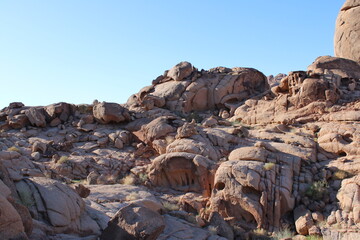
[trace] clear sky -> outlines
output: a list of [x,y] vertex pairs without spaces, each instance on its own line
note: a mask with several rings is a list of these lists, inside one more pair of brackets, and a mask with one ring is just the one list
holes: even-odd
[[10,102],[20,101],[27,105],[45,105],[62,101],[73,103],[90,103],[94,100],[125,103],[130,95],[137,92],[166,70],[181,61],[189,61],[199,69],[207,69],[218,66],[235,67],[252,67],[261,71],[266,75],[288,72],[294,70],[306,70],[316,57],[323,55],[333,55],[333,39],[336,17],[344,0],[160,0],[0,0],[0,108],[7,106]]

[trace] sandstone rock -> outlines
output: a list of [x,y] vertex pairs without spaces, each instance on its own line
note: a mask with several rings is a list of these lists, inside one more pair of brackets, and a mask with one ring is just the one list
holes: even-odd
[[[321,149],[327,152],[333,153],[340,156],[348,156],[346,157],[356,156],[360,155],[360,151],[358,147],[358,137],[360,133],[360,127],[356,125],[352,124],[345,124],[329,123],[323,125],[318,135],[318,142]],[[341,163],[334,165],[340,169],[352,172],[358,169],[353,167],[358,161],[356,160],[350,164],[346,165]]]
[[[162,81],[155,81],[153,85],[142,89],[139,93],[133,96],[127,103],[130,109],[134,109],[138,106],[141,106],[146,96],[150,94],[154,96],[165,100],[165,105],[164,107],[172,111],[176,111],[185,113],[189,113],[193,111],[203,111],[213,109],[219,109],[225,106],[229,108],[236,103],[238,103],[251,96],[259,94],[268,89],[269,87],[266,77],[260,72],[254,69],[248,68],[234,68],[229,72],[224,74],[214,70],[204,71],[194,76],[192,80],[184,79],[178,81],[170,79]],[[167,74],[173,76],[172,71]],[[180,78],[174,77],[178,80]],[[175,75],[179,74],[178,71]]]
[[298,233],[302,235],[308,235],[309,233],[309,229],[310,229],[315,225],[311,216],[311,212],[308,210],[303,206],[299,206],[294,209],[294,217],[297,234]]
[[[210,200],[212,210],[218,212],[225,218],[234,218],[240,226],[245,229],[266,228],[264,229],[280,228],[280,218],[287,212],[293,209],[295,202],[295,197],[293,194],[293,182],[299,174],[300,166],[300,158],[289,154],[273,152],[256,147],[244,147],[234,151],[231,155],[232,160],[222,163],[216,173],[214,183],[215,183]],[[270,159],[274,163],[267,163]],[[277,163],[282,167],[277,168]],[[276,179],[282,179],[277,182]],[[267,167],[271,165],[271,168]]]
[[63,122],[67,121],[72,114],[74,113],[75,107],[76,106],[67,103],[61,102],[60,103],[52,104],[45,107],[44,109],[47,114],[49,121],[53,123],[53,126],[57,126],[59,124],[55,124],[54,120],[58,118],[57,123],[60,121]]
[[46,118],[45,120],[44,110],[41,108],[37,108],[33,107],[26,110],[25,109],[25,114],[29,120],[32,125],[38,127],[45,127],[46,125]]
[[1,211],[0,220],[0,238],[3,239],[18,239],[16,238],[23,239],[27,239],[26,236],[24,227],[20,216],[16,210],[11,204],[4,196],[0,194],[0,207]]
[[154,140],[166,137],[167,136],[171,133],[174,133],[177,129],[171,125],[172,121],[174,121],[174,118],[170,117],[158,117],[149,123],[145,125],[141,128],[141,132],[137,135],[140,139],[149,144],[151,144]]
[[109,221],[108,226],[101,235],[101,239],[105,240],[109,239],[110,240],[134,239],[155,240],[161,234],[165,227],[165,223],[163,218],[160,214],[149,209],[135,204],[130,204],[130,205],[120,208],[113,218]]
[[348,179],[342,181],[342,185],[337,195],[340,204],[340,208],[344,211],[348,213],[352,212],[352,214],[354,218],[353,220],[355,224],[356,224],[360,223],[360,175],[355,176],[355,177]]
[[111,185],[87,185],[86,187],[90,189],[91,193],[86,199],[91,201],[101,203],[102,208],[105,213],[109,216],[113,217],[120,207],[124,205],[124,201],[125,202],[133,203],[137,205],[142,206],[154,211],[159,212],[163,209],[162,203],[151,193],[147,189],[143,187],[134,186],[121,184],[115,184]]
[[101,123],[106,124],[112,122],[118,123],[130,120],[130,116],[127,109],[116,103],[101,102],[93,106],[93,114],[95,119]]
[[184,123],[183,126],[182,126],[177,129],[177,133],[176,137],[177,139],[182,138],[188,138],[199,133],[198,132],[196,129],[196,125],[195,121],[193,121],[189,123],[187,122]]
[[210,160],[202,156],[189,153],[182,153],[177,152],[173,153],[164,154],[154,159],[150,167],[148,175],[151,182],[157,186],[170,187],[176,190],[188,192],[188,191],[201,192],[205,195],[210,195],[211,189],[213,183],[214,167],[214,163]]
[[183,220],[167,215],[164,216],[165,220],[165,224],[166,224],[164,231],[158,238],[158,240],[175,239],[184,239],[189,240],[193,239],[202,240],[224,240],[227,238],[220,237],[216,235],[212,236],[211,235],[210,233],[201,228],[199,228]]
[[75,191],[67,186],[57,181],[51,179],[34,177],[16,183],[17,191],[22,193],[21,198],[22,202],[26,202],[31,212],[35,219],[49,224],[47,228],[54,232],[63,232],[65,231],[75,233],[99,234],[100,230],[96,222],[90,218],[85,210],[85,203]]
[[200,138],[197,139],[199,140],[195,140],[186,138],[181,138],[183,139],[177,139],[171,143],[166,147],[166,153],[180,152],[184,152],[196,154],[201,155],[210,159],[214,161],[216,161],[220,158],[220,154],[212,145],[205,141],[198,141],[202,139]]
[[[355,61],[339,57],[323,56],[321,56],[316,59],[312,64],[308,66],[307,70],[317,74],[329,74],[329,73],[338,75],[342,78],[352,78],[359,79],[360,77],[360,63]],[[335,82],[336,85],[340,84]]]
[[11,127],[15,129],[19,129],[24,127],[28,125],[29,123],[28,117],[24,114],[18,114],[20,115],[8,116],[7,119],[8,123]]
[[334,40],[335,52],[335,56],[351,59],[355,61],[360,62],[360,48],[359,44],[360,40],[360,30],[359,23],[360,21],[358,17],[360,13],[360,0],[347,0],[342,7],[336,21],[336,27]]
[[234,234],[232,229],[226,221],[221,217],[219,213],[215,212],[212,212],[210,215],[209,220],[209,224],[216,227],[217,235],[224,237],[229,240],[235,239],[234,238]]
[[180,62],[180,63],[176,65],[168,71],[167,75],[166,76],[171,78],[176,81],[180,81],[189,76],[193,71],[194,70],[192,65],[188,62]]

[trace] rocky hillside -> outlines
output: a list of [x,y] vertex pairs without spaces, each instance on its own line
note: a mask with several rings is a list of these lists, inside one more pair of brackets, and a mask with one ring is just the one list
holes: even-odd
[[[256,69],[218,67],[206,71],[197,69],[188,62],[181,62],[135,94],[124,104],[93,101],[90,105],[76,105],[62,102],[46,106],[30,107],[18,102],[11,103],[0,112],[0,239],[104,239],[197,239],[201,240],[240,239],[309,239],[308,234],[314,239],[360,239],[360,63],[346,58],[324,56],[316,59],[307,70],[267,77]],[[357,1],[347,1],[341,11],[357,9]]]

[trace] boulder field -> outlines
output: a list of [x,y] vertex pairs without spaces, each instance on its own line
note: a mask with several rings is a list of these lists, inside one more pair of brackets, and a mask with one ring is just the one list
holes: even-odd
[[360,240],[360,92],[359,17],[360,1],[347,0],[341,10],[337,20],[335,39],[335,57],[319,56],[307,69],[268,77],[256,69],[218,67],[208,70],[199,70],[188,62],[181,62],[152,81],[151,85],[132,95],[125,104],[95,101],[91,104],[78,105],[62,102],[44,106],[26,106],[20,102],[13,102],[0,111],[0,239],[63,240],[77,239],[88,240],[158,239],[163,240],[189,239],[206,240],[243,239],[295,239]]
[[249,68],[217,68],[199,71],[188,62],[179,63],[130,98],[126,104],[121,104],[95,101],[91,104],[76,105],[62,102],[46,106],[29,107],[17,101],[0,111],[0,201],[1,205],[0,234],[2,239],[236,239],[273,238],[286,231],[293,232],[297,239],[307,235],[321,236],[325,239],[356,239],[360,234],[360,64],[348,59],[324,56],[318,58],[304,71],[297,71],[272,77],[272,83],[259,71]]

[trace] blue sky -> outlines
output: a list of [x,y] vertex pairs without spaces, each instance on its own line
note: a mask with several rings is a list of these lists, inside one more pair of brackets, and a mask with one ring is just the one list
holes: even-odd
[[181,61],[188,61],[201,70],[218,66],[235,67],[253,67],[267,75],[288,72],[294,70],[306,70],[316,57],[323,55],[333,55],[333,39],[336,17],[344,0],[278,0],[274,1],[264,0],[134,0],[123,1],[119,0],[1,0],[0,5],[0,81],[1,87],[0,108],[7,106],[10,102],[20,101],[27,105],[45,105],[62,101],[73,103],[90,103],[94,100],[125,103],[130,95],[137,92],[166,70]]

